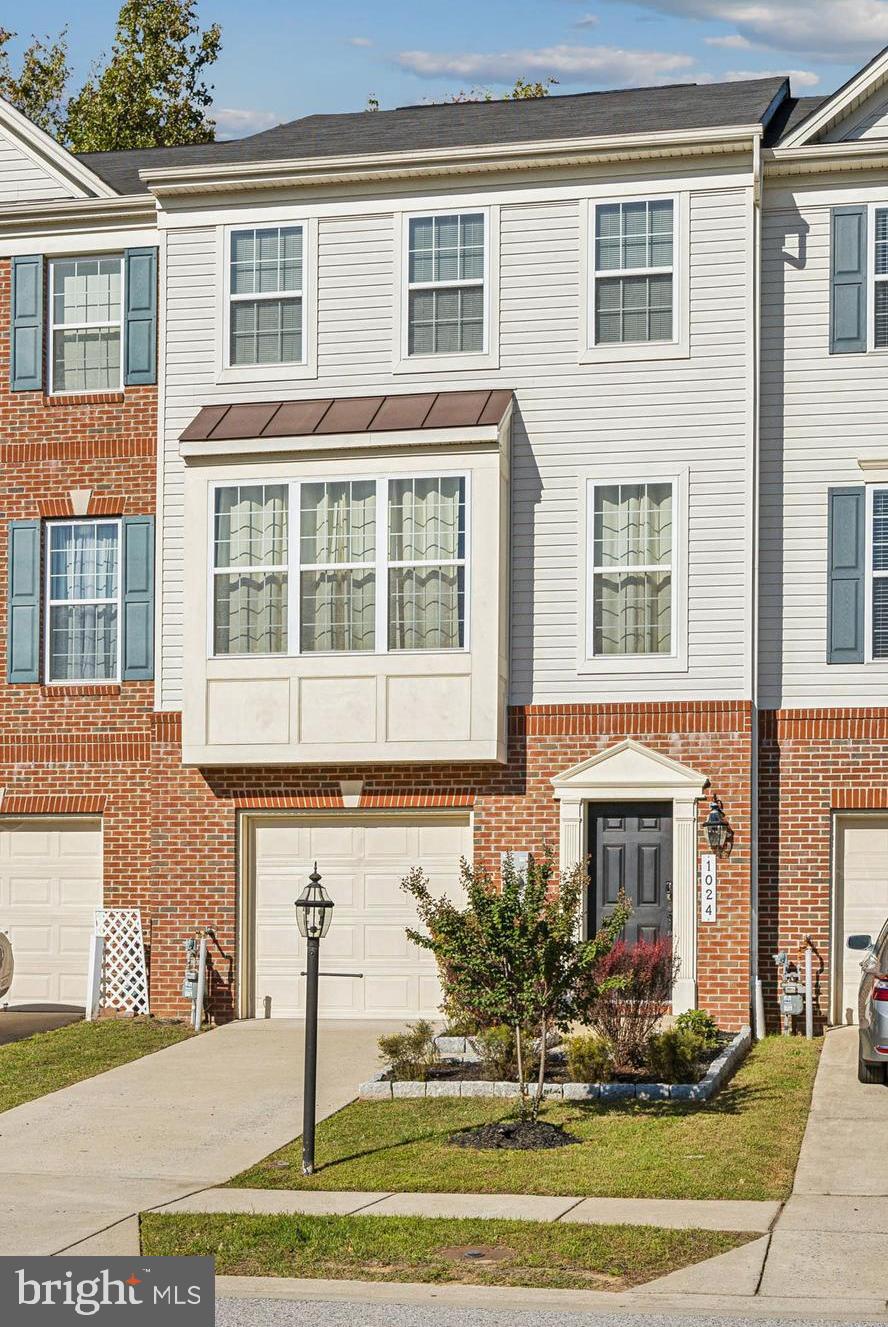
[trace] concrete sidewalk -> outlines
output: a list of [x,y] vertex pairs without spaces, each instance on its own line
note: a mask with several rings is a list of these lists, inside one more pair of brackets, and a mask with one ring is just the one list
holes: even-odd
[[[110,1227],[118,1227],[77,1250],[103,1253],[139,1251],[134,1214],[223,1182],[301,1134],[303,1025],[289,1020],[237,1021],[0,1114],[0,1171],[4,1178],[4,1201],[0,1208],[0,1255],[51,1254],[68,1249]],[[354,1085],[376,1068],[378,1036],[396,1025],[332,1022],[322,1026],[318,1089],[319,1119],[344,1106],[352,1098]]]

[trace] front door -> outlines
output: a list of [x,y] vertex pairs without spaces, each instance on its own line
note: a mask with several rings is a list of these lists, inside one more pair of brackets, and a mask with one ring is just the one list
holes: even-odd
[[589,804],[589,820],[591,876],[589,890],[588,933],[593,934],[613,908],[622,889],[633,909],[624,934],[627,943],[632,944],[638,940],[653,941],[672,932],[672,803],[618,803],[609,805]]

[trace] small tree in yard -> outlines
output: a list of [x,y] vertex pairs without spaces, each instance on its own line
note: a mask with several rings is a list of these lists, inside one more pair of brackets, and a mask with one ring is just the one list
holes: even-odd
[[668,937],[651,941],[638,941],[630,946],[621,940],[599,959],[591,971],[591,981],[581,977],[576,999],[580,1018],[612,1045],[618,1069],[637,1068],[645,1062],[650,1038],[669,1006],[673,984],[679,965]]
[[[468,901],[462,909],[446,898],[433,898],[423,869],[415,867],[401,886],[414,897],[426,934],[408,930],[410,940],[433,953],[438,961],[447,1009],[456,1010],[483,1029],[505,1024],[514,1028],[522,1116],[536,1120],[544,1093],[547,1034],[568,1028],[576,1013],[575,994],[580,987],[588,992],[596,965],[610,951],[630,912],[623,899],[594,939],[579,939],[581,901],[588,877],[581,866],[558,877],[549,847],[537,860],[531,855],[525,873],[518,873],[510,857],[504,861],[501,889],[486,871],[461,863],[461,877]],[[526,1029],[533,1029],[539,1039],[539,1067],[536,1089],[531,1099],[528,1068],[530,1048],[523,1041]]]

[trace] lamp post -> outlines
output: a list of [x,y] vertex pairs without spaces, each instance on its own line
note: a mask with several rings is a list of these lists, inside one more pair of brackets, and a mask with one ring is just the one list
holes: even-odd
[[323,887],[316,862],[308,884],[296,902],[297,922],[301,935],[307,940],[304,1091],[303,1122],[303,1174],[310,1175],[314,1172],[316,1105],[317,1032],[318,1016],[319,953],[320,940],[328,933],[332,918],[333,902]]

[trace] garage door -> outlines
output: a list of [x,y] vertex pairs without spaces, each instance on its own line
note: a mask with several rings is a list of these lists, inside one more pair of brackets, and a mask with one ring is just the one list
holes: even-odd
[[89,941],[94,925],[94,910],[102,904],[102,846],[101,823],[96,820],[29,820],[0,821],[0,929],[8,933],[12,942],[15,966],[13,985],[4,1000],[11,1005],[56,1004],[84,1007]]
[[422,865],[435,892],[458,896],[458,860],[472,853],[468,815],[388,817],[345,813],[325,818],[257,820],[254,825],[255,917],[255,1012],[260,1018],[267,1009],[272,1016],[299,1017],[304,1011],[305,942],[299,937],[293,903],[303,888],[315,860],[335,906],[331,928],[321,947],[321,971],[363,973],[363,977],[329,977],[321,980],[320,1010],[323,1017],[368,1018],[439,1017],[440,992],[434,959],[407,939],[404,928],[417,922],[411,899],[401,891],[400,882],[413,865]]
[[861,954],[847,949],[846,941],[849,934],[868,933],[876,937],[888,917],[888,816],[862,816],[838,821],[837,841],[837,937],[841,944],[836,967],[841,979],[834,1016],[840,1022],[856,1021]]

